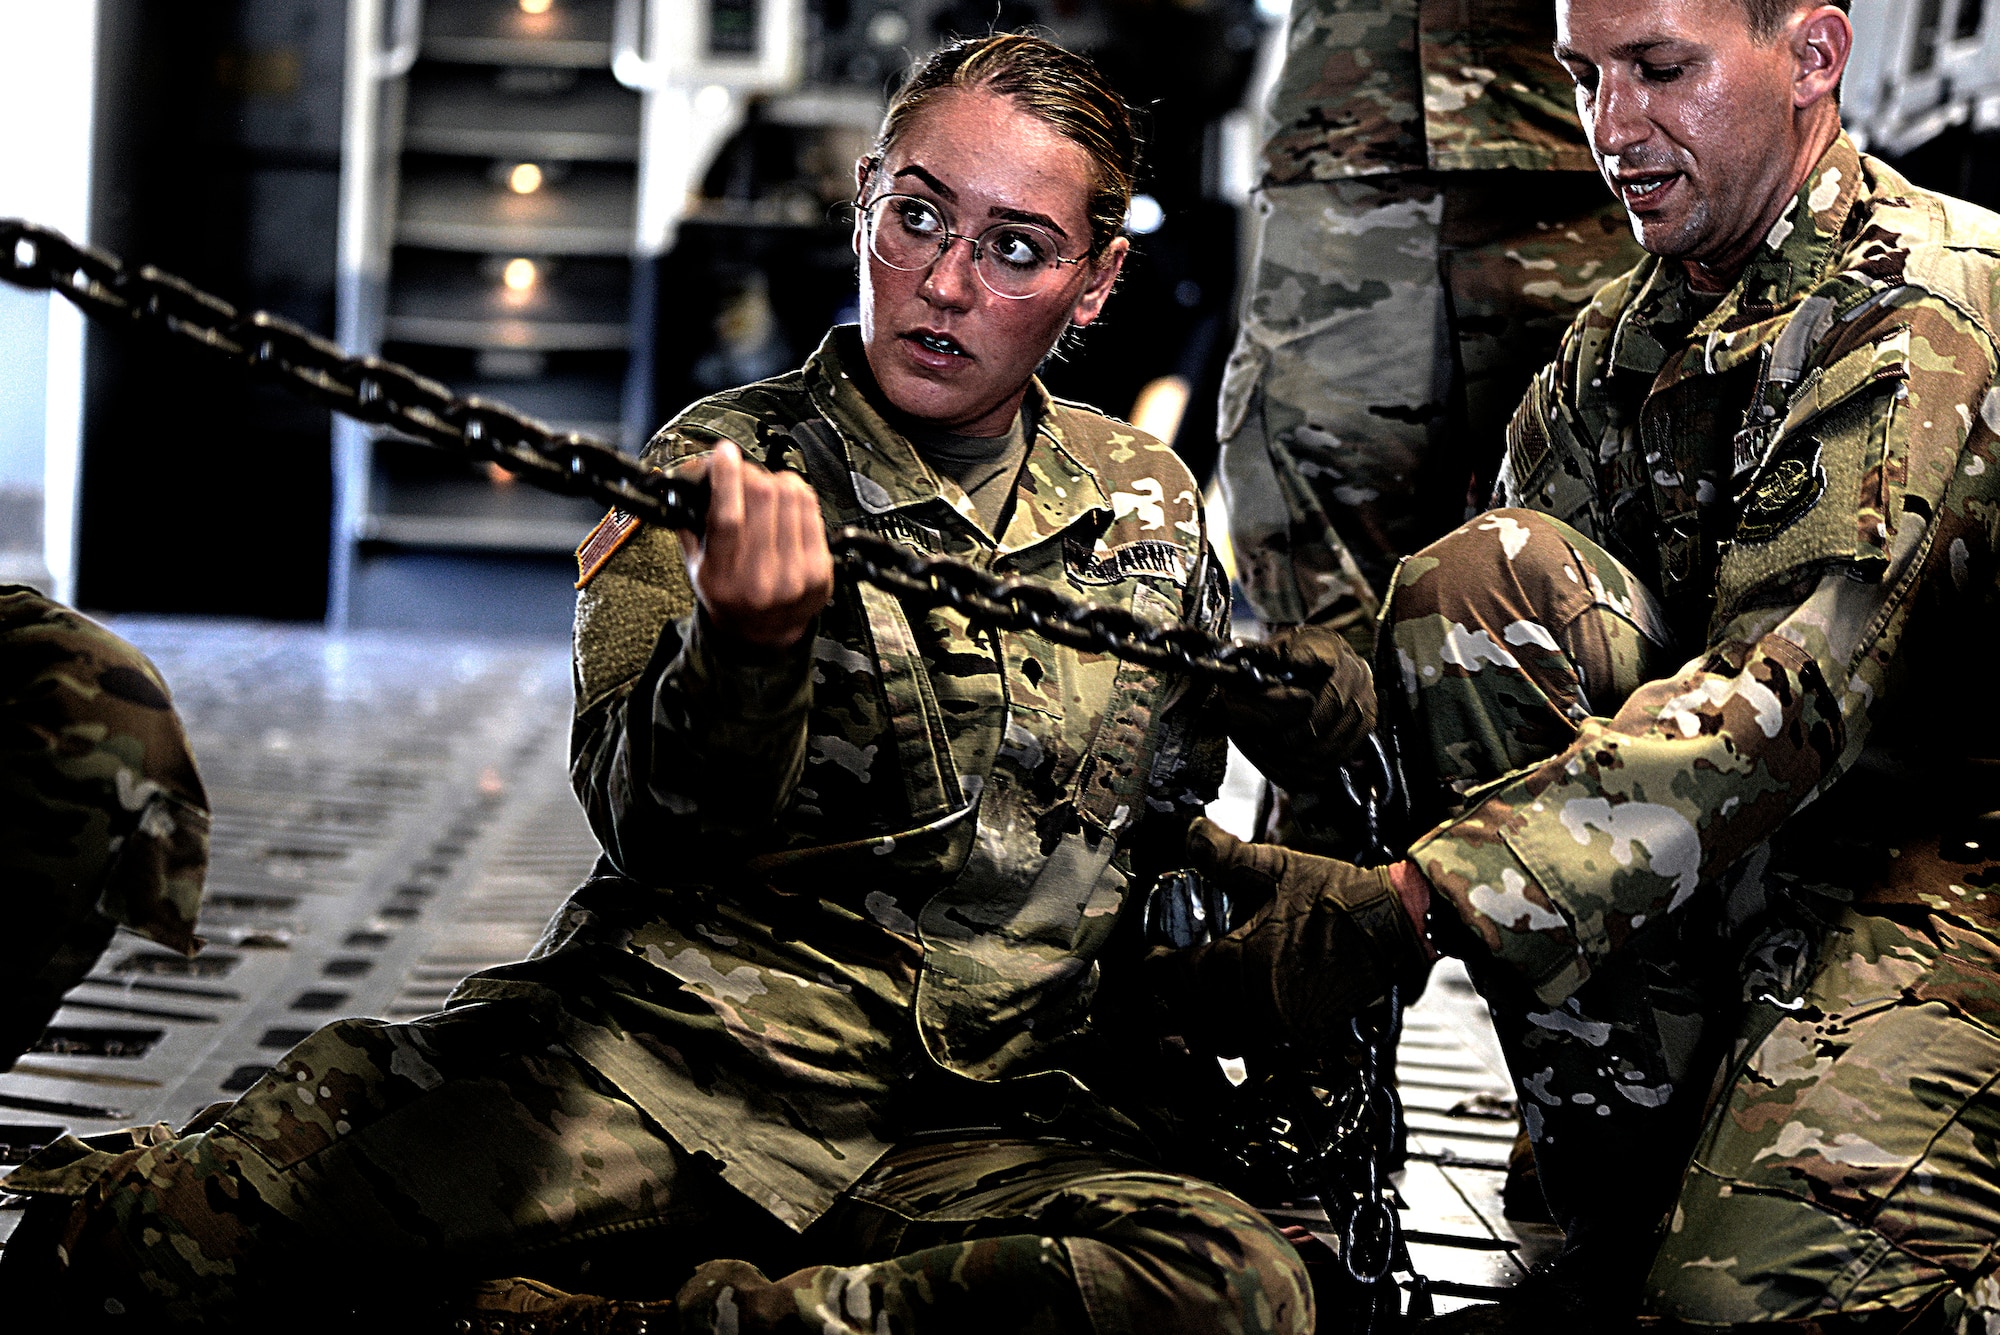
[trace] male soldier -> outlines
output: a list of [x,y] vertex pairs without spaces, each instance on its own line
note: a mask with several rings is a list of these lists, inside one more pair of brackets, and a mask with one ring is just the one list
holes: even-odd
[[[1196,860],[1218,876],[1276,887],[1272,908],[1222,943],[1159,962],[1192,1015],[1222,1008],[1242,1033],[1320,1030],[1395,978],[1419,975],[1434,940],[1467,957],[1499,1021],[1550,1201],[1570,1236],[1546,1302],[1629,1307],[1634,1295],[1670,1326],[1833,1331],[2000,1329],[2000,863],[1986,845],[1999,818],[2000,719],[1986,698],[2000,521],[2000,390],[1995,390],[2000,217],[1912,186],[1841,134],[1835,97],[1852,41],[1844,6],[1800,0],[1561,0],[1558,47],[1598,160],[1652,257],[1606,288],[1577,320],[1510,425],[1498,508],[1400,565],[1384,615],[1409,759],[1432,774],[1441,821],[1394,868],[1374,873],[1197,829]],[[1537,1330],[1529,1304],[1460,1321]],[[1383,912],[1383,884],[1399,890],[1406,913]]]
[[1548,52],[1554,35],[1549,0],[1301,0],[1293,6],[1287,55],[1271,100],[1256,265],[1221,398],[1222,474],[1242,586],[1266,624],[1333,623],[1364,640],[1393,563],[1463,518],[1468,479],[1490,488],[1508,415],[1583,301],[1642,256],[1592,168],[1562,72]]
[[105,628],[23,586],[0,585],[0,884],[6,885],[9,943],[0,977],[0,1070],[6,1070],[37,1038],[64,995],[93,966],[119,924],[188,955],[201,945],[193,931],[208,860],[209,814],[189,746],[159,674],[139,652]]

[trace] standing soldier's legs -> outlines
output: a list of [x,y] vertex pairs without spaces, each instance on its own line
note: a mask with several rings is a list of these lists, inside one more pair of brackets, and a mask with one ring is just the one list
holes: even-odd
[[773,1281],[740,1262],[705,1265],[680,1295],[682,1332],[736,1331],[744,1335],[830,1335],[835,1332],[926,1331],[991,1335],[1200,1331],[1228,1335],[1308,1335],[1314,1324],[1312,1295],[1298,1254],[1255,1210],[1212,1185],[1159,1172],[1110,1152],[1050,1140],[942,1139],[893,1150],[804,1235],[806,1254],[839,1262],[809,1267]]
[[1437,531],[1418,510],[1432,422],[1438,415],[1449,373],[1437,247],[1443,197],[1425,176],[1411,174],[1268,187],[1258,196],[1256,259],[1221,397],[1219,473],[1228,504],[1239,578],[1258,616],[1270,625],[1322,621],[1365,632],[1395,559]]
[[1556,355],[1563,334],[1578,311],[1603,284],[1644,259],[1623,209],[1595,172],[1457,172],[1446,177],[1441,234],[1441,258],[1458,371],[1453,433],[1473,482],[1474,507],[1485,506],[1504,451],[1505,430],[1533,377]]
[[1462,519],[1469,478],[1489,484],[1503,447],[1505,428],[1534,374],[1554,356],[1565,327],[1598,287],[1642,258],[1619,209],[1595,173],[1493,172],[1388,175],[1267,187],[1258,197],[1256,259],[1220,404],[1221,468],[1240,580],[1260,618],[1275,625],[1315,620],[1359,628],[1399,558]]
[[[1501,509],[1468,522],[1400,566],[1384,616],[1379,673],[1424,819],[1446,819],[1475,799],[1479,786],[1563,750],[1584,717],[1613,713],[1634,688],[1670,667],[1664,621],[1651,594],[1609,555],[1571,528],[1535,512]],[[1721,943],[1689,943],[1682,934],[1700,930],[1685,916],[1661,924],[1559,1006],[1543,1005],[1523,980],[1472,955],[1473,976],[1494,1014],[1550,1208],[1566,1232],[1566,1271],[1612,1294],[1635,1292],[1658,1220],[1664,1216],[1695,1134],[1715,1055],[1703,1040]]]
[[1993,933],[1920,908],[1881,906],[1842,910],[1820,945],[1818,970],[1807,985],[1760,998],[1745,1029],[1745,1058],[1702,1134],[1647,1286],[1650,1309],[1691,1329],[1770,1328],[1823,1335],[1841,1332],[1964,1332],[1975,1335],[2000,1329],[2000,950]]

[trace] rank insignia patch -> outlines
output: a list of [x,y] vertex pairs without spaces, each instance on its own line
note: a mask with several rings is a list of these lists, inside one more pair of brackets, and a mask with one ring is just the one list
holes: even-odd
[[577,550],[579,577],[574,587],[583,589],[603,566],[630,538],[640,528],[640,518],[614,507],[587,536]]

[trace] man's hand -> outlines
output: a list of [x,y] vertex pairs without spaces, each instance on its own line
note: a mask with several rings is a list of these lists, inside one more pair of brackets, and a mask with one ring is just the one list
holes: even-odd
[[795,646],[832,595],[833,568],[817,496],[806,480],[791,472],[773,473],[743,458],[735,444],[724,442],[686,474],[698,477],[705,471],[711,487],[705,535],[681,534],[690,580],[711,624],[735,639],[770,651]]
[[1322,626],[1285,627],[1268,636],[1265,643],[1282,654],[1294,677],[1292,684],[1257,687],[1233,683],[1224,693],[1225,725],[1231,738],[1253,764],[1283,790],[1308,791],[1333,783],[1333,769],[1355,750],[1374,727],[1377,712],[1371,672],[1364,661],[1340,634]]
[[1156,950],[1145,964],[1155,990],[1168,1004],[1187,1033],[1223,1056],[1284,1042],[1322,1048],[1341,1035],[1348,1020],[1400,983],[1409,997],[1426,977],[1434,956],[1419,926],[1427,889],[1419,873],[1404,891],[1390,868],[1369,869],[1268,844],[1246,844],[1205,819],[1197,819],[1188,831],[1189,864],[1227,889],[1238,903],[1263,903],[1251,919],[1221,939],[1183,951]]

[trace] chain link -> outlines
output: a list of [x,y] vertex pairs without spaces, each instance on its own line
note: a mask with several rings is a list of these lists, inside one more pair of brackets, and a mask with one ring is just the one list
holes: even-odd
[[1351,1277],[1361,1285],[1375,1285],[1387,1277],[1400,1259],[1401,1233],[1393,1192],[1384,1185],[1384,1168],[1395,1155],[1401,1127],[1401,1104],[1395,1087],[1383,1078],[1384,1054],[1392,1060],[1401,1026],[1402,1002],[1399,987],[1390,987],[1386,1015],[1380,1032],[1372,1032],[1363,1016],[1354,1017],[1350,1026],[1363,1058],[1357,1128],[1361,1140],[1348,1157],[1348,1164],[1360,1167],[1359,1181],[1348,1184],[1353,1193],[1353,1209],[1345,1224],[1341,1259]]
[[[386,427],[471,460],[494,462],[532,485],[559,493],[590,497],[654,524],[699,533],[706,515],[707,483],[668,476],[587,435],[557,431],[498,402],[453,394],[446,386],[392,361],[351,354],[289,320],[260,311],[247,313],[151,265],[132,269],[110,254],[74,243],[56,231],[17,219],[0,219],[0,280],[19,287],[57,292],[91,316],[112,323],[138,326],[202,349],[339,413]],[[1046,584],[997,575],[951,558],[929,556],[851,526],[834,535],[829,546],[854,577],[896,593],[920,607],[949,607],[1000,629],[1032,631],[1056,642],[1173,672],[1261,685],[1292,680],[1281,657],[1262,645],[1226,639],[1184,624],[1149,622],[1122,608],[1092,604]]]

